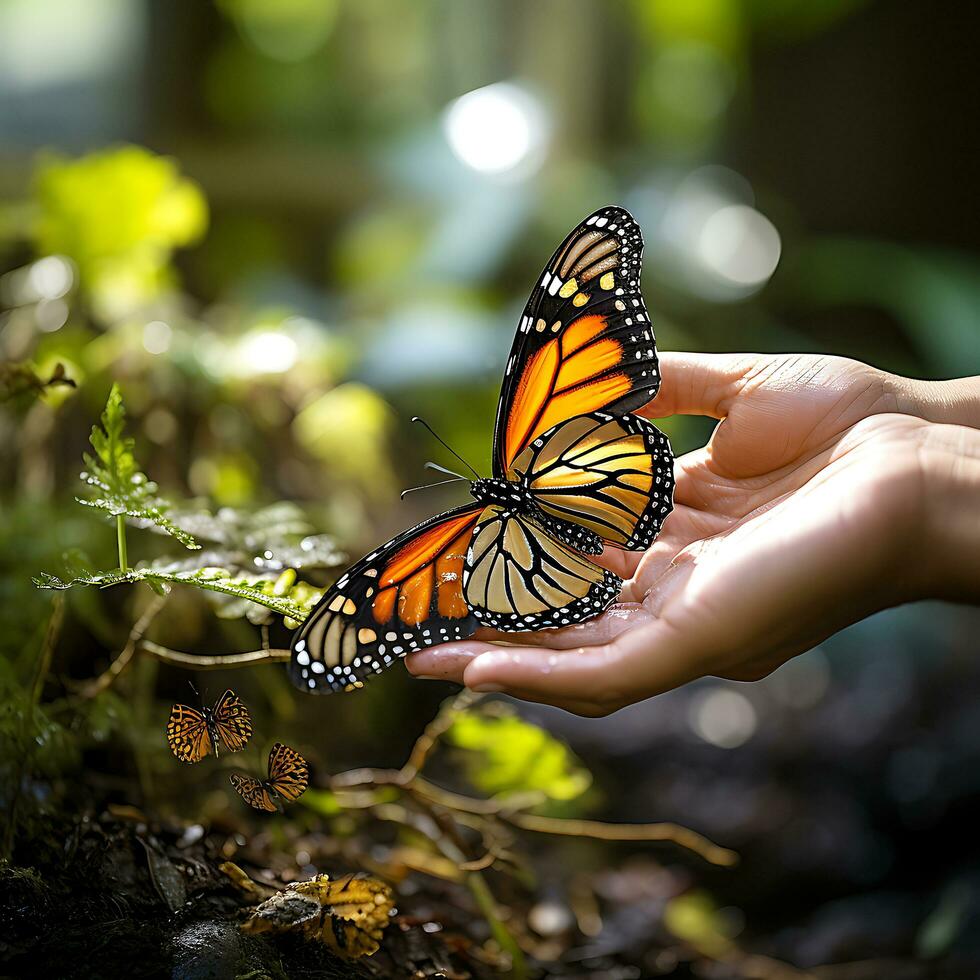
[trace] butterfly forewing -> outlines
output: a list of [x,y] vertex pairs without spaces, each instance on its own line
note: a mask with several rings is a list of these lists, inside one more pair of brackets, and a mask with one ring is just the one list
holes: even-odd
[[262,781],[252,776],[236,772],[229,775],[230,782],[245,802],[253,808],[269,812],[274,812],[279,808]]
[[528,299],[506,367],[494,435],[494,472],[497,477],[514,478],[513,462],[525,447],[544,431],[573,417],[600,410],[620,414],[638,409],[656,394],[660,378],[653,331],[639,288],[643,240],[638,226],[626,210],[617,207],[605,207],[589,216],[571,232],[553,255]]
[[514,467],[533,496],[535,502],[547,516],[593,533],[606,542],[631,551],[650,547],[671,509],[673,489],[673,457],[667,437],[652,423],[635,415],[617,416],[595,413],[569,420],[540,435],[514,462]]
[[192,764],[199,762],[213,750],[206,719],[201,712],[185,704],[174,704],[167,726],[167,739],[173,753],[179,761]]
[[475,524],[483,508],[473,503],[442,514],[402,534],[352,566],[319,600],[302,627],[294,634],[289,674],[296,686],[314,693],[327,693],[359,687],[367,677],[380,672],[406,653],[432,644],[470,636],[477,625],[462,595],[462,564]]
[[302,756],[293,749],[280,743],[276,743],[270,752],[268,767],[269,771],[268,784],[280,797],[292,803],[306,790],[309,780],[308,764]]
[[213,722],[218,735],[224,746],[231,752],[242,751],[253,733],[249,712],[239,697],[232,690],[226,690],[216,703],[212,713]]

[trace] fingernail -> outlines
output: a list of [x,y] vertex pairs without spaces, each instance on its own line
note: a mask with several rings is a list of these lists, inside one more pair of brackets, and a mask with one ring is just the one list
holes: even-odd
[[476,685],[471,687],[470,690],[476,693],[502,693],[505,689],[503,686],[490,683]]

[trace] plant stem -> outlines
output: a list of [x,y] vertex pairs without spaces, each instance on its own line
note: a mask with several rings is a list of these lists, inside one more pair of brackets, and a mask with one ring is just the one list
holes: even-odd
[[510,956],[511,964],[510,976],[518,980],[524,980],[528,974],[523,952],[497,913],[496,902],[482,874],[478,871],[470,871],[466,876],[467,885],[487,923],[496,942]]
[[119,567],[121,571],[126,571],[128,567],[127,547],[125,521],[123,515],[117,515],[116,519],[117,527],[117,540],[119,563]]

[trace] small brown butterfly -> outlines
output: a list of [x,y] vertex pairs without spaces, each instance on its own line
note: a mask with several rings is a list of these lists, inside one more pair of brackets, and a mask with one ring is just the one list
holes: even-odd
[[307,762],[294,750],[278,742],[270,750],[268,762],[269,779],[263,780],[238,772],[230,773],[230,781],[243,800],[255,809],[273,812],[282,810],[281,801],[294,802],[306,790],[309,780],[309,770]]
[[173,753],[180,762],[197,763],[213,751],[216,757],[220,743],[230,752],[242,751],[253,732],[249,714],[244,704],[232,690],[226,690],[211,709],[205,706],[199,710],[183,704],[174,704],[167,726],[167,739]]

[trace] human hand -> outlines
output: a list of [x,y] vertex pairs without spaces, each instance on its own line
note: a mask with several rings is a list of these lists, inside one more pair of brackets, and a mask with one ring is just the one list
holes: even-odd
[[[974,492],[980,495],[980,432],[972,428],[924,421],[951,412],[951,400],[933,386],[898,378],[851,360],[809,355],[761,356],[676,354],[663,356],[663,386],[647,415],[700,414],[722,419],[707,446],[676,460],[675,508],[654,546],[643,555],[607,549],[601,560],[626,579],[620,604],[588,623],[531,634],[480,632],[477,639],[429,648],[408,657],[408,669],[416,675],[456,680],[478,690],[502,690],[521,698],[554,704],[583,715],[602,715],[707,674],[743,680],[756,679],[845,626],[887,606],[931,594],[971,595],[970,581],[980,583]],[[962,536],[950,539],[944,524],[929,517],[942,502],[935,497],[946,497],[967,515]],[[943,554],[950,545],[960,549],[962,561],[945,568]]]

